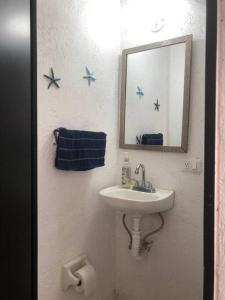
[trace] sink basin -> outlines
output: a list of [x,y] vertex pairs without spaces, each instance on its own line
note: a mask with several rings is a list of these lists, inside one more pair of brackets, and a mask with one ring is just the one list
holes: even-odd
[[119,186],[114,186],[101,190],[99,193],[104,202],[113,208],[122,211],[126,213],[137,214],[152,214],[162,212],[173,208],[175,194],[173,190],[156,189],[156,193],[149,193],[137,191],[130,189],[126,189]]

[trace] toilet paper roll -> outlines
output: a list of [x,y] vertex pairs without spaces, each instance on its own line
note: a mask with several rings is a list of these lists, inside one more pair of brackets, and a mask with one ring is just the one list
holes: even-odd
[[95,270],[93,266],[89,265],[85,265],[84,267],[75,272],[75,276],[79,278],[81,280],[81,284],[75,288],[78,293],[84,293],[85,299],[86,299],[93,295],[95,292],[97,288],[97,275]]

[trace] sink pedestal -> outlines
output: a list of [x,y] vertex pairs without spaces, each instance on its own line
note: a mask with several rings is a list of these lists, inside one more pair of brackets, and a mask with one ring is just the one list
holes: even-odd
[[141,243],[141,215],[133,215],[131,216],[132,220],[132,249],[131,247],[132,256],[137,257],[141,256],[140,255]]
[[149,253],[153,244],[153,240],[149,239],[150,236],[160,231],[164,226],[164,219],[161,213],[158,213],[159,216],[161,220],[161,223],[156,229],[149,231],[149,233],[144,236],[142,236],[142,226],[141,222],[144,215],[136,214],[131,214],[130,217],[132,221],[132,226],[131,231],[127,226],[125,219],[126,221],[126,214],[123,215],[123,224],[129,235],[131,240],[129,245],[129,249],[131,250],[132,255],[136,260],[140,260],[147,256]]

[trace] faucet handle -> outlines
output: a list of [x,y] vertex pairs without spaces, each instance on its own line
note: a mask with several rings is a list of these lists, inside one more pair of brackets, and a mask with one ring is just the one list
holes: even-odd
[[147,188],[149,188],[151,185],[150,181],[146,181],[146,183],[145,183]]
[[152,186],[151,182],[150,181],[146,181],[146,188],[150,189]]
[[156,191],[151,182],[149,181],[147,181],[146,184],[146,188],[150,190],[150,191],[154,193]]
[[134,186],[137,187],[139,187],[139,181],[133,178],[129,179],[134,182]]

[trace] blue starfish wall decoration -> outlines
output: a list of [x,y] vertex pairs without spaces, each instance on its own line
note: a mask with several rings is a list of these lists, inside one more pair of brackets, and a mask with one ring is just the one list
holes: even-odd
[[91,82],[95,82],[96,80],[95,75],[94,77],[94,72],[91,72],[86,66],[86,76],[83,76],[83,78],[88,80],[88,84],[90,87],[91,83]]
[[139,100],[143,95],[144,97],[143,87],[137,86],[137,90],[136,94],[139,95]]
[[158,101],[158,98],[156,102],[154,102],[156,112],[157,111],[159,111],[160,105]]
[[44,73],[44,77],[48,79],[50,82],[49,81],[48,89],[53,85],[55,85],[55,87],[60,88],[59,83],[58,85],[58,81],[62,80],[59,78],[55,78],[54,72],[52,67],[51,69],[51,76],[45,75]]

